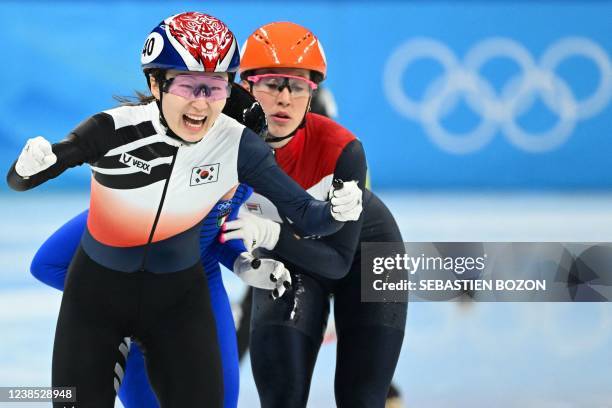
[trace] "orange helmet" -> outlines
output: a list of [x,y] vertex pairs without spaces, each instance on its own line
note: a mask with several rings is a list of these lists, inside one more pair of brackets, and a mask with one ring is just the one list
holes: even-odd
[[239,69],[239,73],[265,68],[300,68],[314,71],[322,75],[321,81],[326,75],[326,60],[322,45],[314,34],[309,30],[297,24],[289,22],[272,22],[261,27],[251,34],[243,46],[241,53],[242,57]]

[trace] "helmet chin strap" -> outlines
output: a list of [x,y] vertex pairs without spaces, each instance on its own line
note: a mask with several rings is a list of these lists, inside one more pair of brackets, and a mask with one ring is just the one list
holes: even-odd
[[310,105],[312,98],[310,95],[308,102],[306,110],[302,119],[299,125],[292,132],[285,136],[281,137],[272,136],[268,130],[263,140],[267,143],[277,143],[292,137],[297,133],[297,131],[305,127],[306,121],[306,116],[310,109]]

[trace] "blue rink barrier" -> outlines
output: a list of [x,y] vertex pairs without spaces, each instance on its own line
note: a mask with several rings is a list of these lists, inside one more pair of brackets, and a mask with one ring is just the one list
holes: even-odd
[[[112,95],[127,95],[147,87],[139,67],[140,49],[150,29],[167,15],[190,9],[212,13],[227,22],[241,42],[258,26],[274,20],[291,20],[311,28],[324,43],[329,65],[328,87],[334,92],[339,108],[339,120],[364,142],[375,188],[449,188],[590,189],[609,190],[612,186],[612,172],[607,168],[612,146],[612,24],[612,3],[607,1],[493,2],[292,2],[233,3],[213,2],[53,2],[0,2],[0,14],[4,16],[0,46],[5,80],[0,95],[0,164],[7,170],[27,138],[41,134],[56,142],[87,116],[115,105]],[[82,168],[62,177],[47,188],[86,188],[89,169]]]

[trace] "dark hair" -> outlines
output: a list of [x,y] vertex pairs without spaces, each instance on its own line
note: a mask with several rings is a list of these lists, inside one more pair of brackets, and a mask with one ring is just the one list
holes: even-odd
[[144,93],[139,91],[135,91],[135,95],[129,96],[124,96],[114,95],[113,99],[119,102],[121,106],[131,106],[144,105],[149,103],[155,101],[156,98],[152,95],[148,93]]
[[162,78],[165,77],[165,70],[157,69],[147,69],[144,72],[149,90],[149,92],[134,91],[134,95],[130,96],[124,96],[114,95],[112,98],[119,102],[121,106],[132,106],[143,105],[147,104],[156,100],[156,99],[150,92],[151,83],[149,78],[154,77],[158,83],[159,83]]
[[311,69],[310,74],[310,79],[317,84],[320,84],[324,79],[323,74],[319,73],[321,72],[313,71]]

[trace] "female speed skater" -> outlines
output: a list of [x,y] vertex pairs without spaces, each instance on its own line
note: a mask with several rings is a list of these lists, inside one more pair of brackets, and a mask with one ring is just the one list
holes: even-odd
[[[223,373],[224,399],[224,408],[235,408],[238,402],[239,386],[239,365],[238,350],[231,306],[221,278],[220,262],[239,276],[246,284],[265,289],[278,289],[281,297],[285,289],[282,282],[290,283],[285,269],[277,261],[261,259],[258,271],[252,270],[249,256],[244,253],[245,249],[240,241],[232,241],[225,245],[220,245],[216,239],[221,225],[225,219],[233,219],[246,198],[251,194],[251,190],[244,185],[240,185],[232,198],[218,202],[203,221],[200,233],[200,243],[201,257],[208,283],[211,303],[215,320]],[[84,211],[65,224],[45,241],[34,257],[31,266],[31,274],[42,282],[59,290],[63,290],[68,267],[78,247],[80,239],[85,231],[88,211]],[[118,367],[114,374],[119,398],[125,408],[158,408],[159,404],[147,378],[143,354],[138,344],[127,337],[123,345]],[[233,84],[231,94],[222,112],[235,119],[257,133],[265,131],[266,125],[263,112],[250,93],[237,84]],[[269,280],[270,273],[278,277],[275,283]],[[150,97],[145,97],[141,100],[146,101]]]
[[[250,322],[252,314],[252,287],[247,287],[245,293],[240,301],[232,304],[231,308],[236,322],[238,353],[238,359],[241,364],[248,350],[250,334]],[[338,115],[338,108],[333,94],[329,88],[323,88],[320,84],[318,88],[313,94],[310,108],[310,112],[328,117],[332,119],[336,119]],[[392,382],[389,388],[386,399],[385,408],[401,408],[404,406],[402,394],[396,384]],[[323,344],[336,341],[335,327],[332,325],[328,325]],[[369,171],[366,180],[366,188],[371,189],[370,182]],[[234,217],[226,219],[229,220],[234,219]],[[236,242],[234,239],[228,242]]]
[[[360,242],[402,242],[394,217],[374,194],[365,189],[363,200],[363,213],[357,222],[348,224],[342,230],[326,237],[312,236],[308,237],[270,201],[259,195],[256,188],[236,220],[225,222],[222,240],[242,239],[248,250],[258,246],[261,252],[283,262],[291,274],[293,283],[289,295],[275,301],[264,291],[254,289],[250,340],[251,362],[262,407],[306,407],[312,373],[328,319],[330,298],[334,298],[334,313],[338,339],[335,384],[335,396],[338,407],[384,407],[386,398],[403,341],[407,303],[361,303]],[[267,143],[275,150],[276,160],[284,170],[314,197],[325,198],[334,179],[356,180],[363,189],[366,177],[365,155],[360,142],[348,131],[330,119],[308,112],[313,93],[326,75],[327,67],[321,45],[315,35],[304,27],[287,22],[263,25],[249,37],[244,47],[240,70],[241,83],[250,90],[262,106],[268,123]]]
[[165,19],[148,36],[141,54],[142,67],[155,100],[144,105],[118,107],[94,115],[77,126],[64,141],[52,145],[42,137],[30,139],[7,175],[9,186],[18,191],[27,190],[58,176],[71,167],[89,162],[92,170],[91,195],[87,224],[66,278],[54,343],[52,383],[53,387],[70,386],[77,388],[77,407],[113,407],[116,391],[115,372],[124,337],[132,337],[139,343],[145,357],[148,376],[161,406],[223,406],[223,384],[220,354],[208,286],[200,259],[199,235],[202,221],[220,199],[231,198],[240,182],[246,183],[268,198],[305,234],[329,235],[340,230],[346,221],[358,218],[361,212],[361,191],[354,185],[331,191],[332,202],[317,201],[306,193],[277,166],[269,149],[251,130],[221,113],[231,88],[228,81],[238,67],[239,57],[236,40],[225,24],[212,16],[188,11]]

